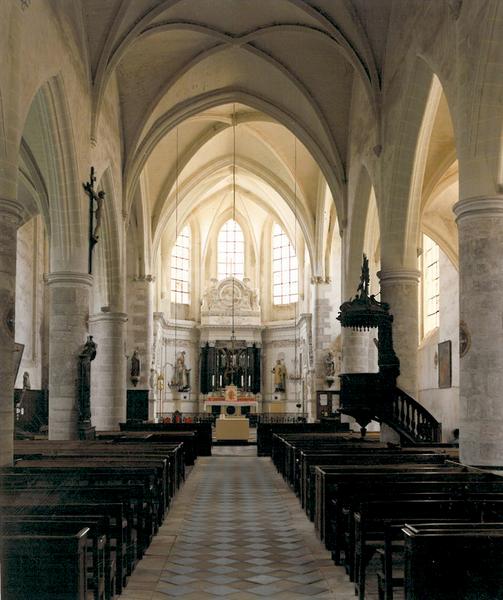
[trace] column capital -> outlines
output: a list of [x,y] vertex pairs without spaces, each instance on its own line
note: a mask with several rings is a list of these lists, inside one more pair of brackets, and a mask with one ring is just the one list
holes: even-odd
[[121,312],[103,312],[90,315],[89,320],[90,323],[105,322],[122,323],[126,323],[128,319],[128,314]]
[[93,283],[93,276],[86,273],[67,271],[56,272],[48,273],[46,278],[48,285],[56,287],[91,287]]
[[503,216],[503,194],[490,196],[480,196],[467,198],[459,200],[453,207],[453,211],[456,217],[456,221],[459,223],[462,219],[473,217],[490,217]]
[[418,284],[421,274],[419,270],[415,269],[410,269],[398,268],[396,269],[392,269],[382,270],[377,273],[379,279],[381,284],[386,283],[405,283]]
[[9,218],[14,222],[16,226],[19,226],[23,218],[25,212],[24,208],[21,204],[16,201],[5,198],[0,198],[0,215],[4,218]]

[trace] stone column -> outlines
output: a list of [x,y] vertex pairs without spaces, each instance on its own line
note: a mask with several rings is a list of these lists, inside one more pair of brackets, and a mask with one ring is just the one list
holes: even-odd
[[390,304],[390,311],[393,316],[393,339],[395,351],[400,361],[400,376],[396,384],[414,398],[418,399],[418,287],[420,274],[417,269],[399,269],[381,270],[378,275],[381,283],[381,300]]
[[119,429],[119,423],[126,421],[126,365],[125,342],[127,315],[121,312],[115,313],[102,313],[91,316],[89,320],[90,332],[97,344],[97,356],[92,364],[91,387],[91,402],[92,424],[98,430],[114,430]]
[[22,207],[15,202],[5,199],[0,199],[0,466],[8,466],[12,464],[13,454],[14,406],[14,370],[13,357],[14,351],[16,260],[17,230],[22,220]]
[[[137,347],[141,358],[141,367],[140,380],[137,386],[138,389],[148,389],[150,372],[153,356],[153,284],[156,278],[151,275],[147,275],[134,279],[130,284],[128,290],[128,342],[127,355],[131,356]],[[127,388],[132,387],[130,380],[130,363],[128,363],[127,382]]]
[[465,323],[467,332],[466,341],[467,350],[460,360],[460,458],[464,464],[487,466],[503,466],[503,327],[502,323],[503,303],[503,195],[492,197],[479,197],[460,200],[454,207],[459,233],[460,320]]
[[50,333],[49,350],[49,439],[62,440],[77,439],[78,408],[77,403],[77,384],[78,356],[87,337],[90,293],[93,277],[84,273],[63,271],[48,274],[48,283],[50,303],[49,329]]

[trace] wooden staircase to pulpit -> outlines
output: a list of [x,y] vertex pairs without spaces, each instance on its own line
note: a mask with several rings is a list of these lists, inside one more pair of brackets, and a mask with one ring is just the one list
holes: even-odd
[[373,420],[386,424],[399,434],[402,443],[437,443],[441,441],[441,425],[426,408],[395,384],[400,372],[400,362],[393,348],[392,327],[393,317],[390,313],[388,303],[376,301],[374,294],[369,296],[369,278],[368,259],[364,254],[360,284],[355,297],[341,305],[338,318],[343,326],[357,330],[368,330],[375,327],[378,332],[378,359],[379,373],[348,373],[340,375],[340,412],[352,416],[359,423],[363,436],[369,422]]

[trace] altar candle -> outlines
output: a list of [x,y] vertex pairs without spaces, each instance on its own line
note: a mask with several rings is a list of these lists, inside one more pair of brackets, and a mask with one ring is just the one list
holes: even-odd
[[245,376],[241,375],[241,387],[243,387],[244,383],[244,377]]
[[214,388],[215,384],[215,376],[213,373],[212,378],[212,388]]
[[251,386],[251,375],[249,375],[248,378],[248,386]]

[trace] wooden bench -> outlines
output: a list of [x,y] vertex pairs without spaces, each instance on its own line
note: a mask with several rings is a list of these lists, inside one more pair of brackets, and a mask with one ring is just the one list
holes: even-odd
[[197,456],[211,456],[212,450],[212,426],[210,421],[197,423],[151,423],[147,422],[139,423],[132,422],[120,423],[120,429],[124,432],[134,431],[157,432],[186,432],[184,431],[194,432],[196,436],[196,448]]
[[3,516],[0,523],[0,537],[11,535],[18,536],[65,536],[77,530],[88,528],[88,561],[86,561],[87,569],[87,589],[92,590],[94,600],[107,600],[111,597],[110,590],[106,591],[105,578],[105,560],[106,536],[102,520],[82,517],[69,517],[56,519],[52,518],[28,517],[21,515],[15,516]]
[[1,558],[1,600],[87,600],[86,549],[89,529],[75,527],[74,533],[63,535],[44,535],[10,534],[2,535]]
[[301,503],[309,518],[313,521],[314,515],[315,477],[315,466],[319,466],[325,469],[331,466],[358,464],[376,465],[383,464],[414,464],[441,465],[445,463],[446,457],[440,454],[422,452],[418,453],[393,451],[383,449],[370,451],[358,449],[352,452],[343,448],[336,453],[326,454],[313,454],[302,451],[299,461],[300,471],[298,485]]
[[393,500],[376,500],[362,502],[354,514],[354,548],[349,550],[352,556],[355,585],[355,590],[360,600],[365,599],[366,568],[376,550],[384,545],[384,535],[385,523],[405,524],[407,519],[440,520],[448,519],[453,520],[482,521],[484,503],[488,501],[498,503],[503,507],[503,493],[491,493],[485,494],[483,490],[474,491],[485,484],[474,484],[472,494],[467,490],[467,498],[452,500],[450,492],[440,493],[436,496],[432,495],[428,498],[419,499],[420,493],[410,497],[395,496]]
[[[403,463],[405,464],[357,465],[345,465],[315,466],[315,504],[314,519],[315,529],[321,540],[326,540],[327,546],[330,550],[330,532],[327,524],[332,520],[336,520],[341,513],[342,503],[334,505],[333,501],[338,499],[336,490],[341,500],[343,492],[353,497],[352,486],[366,487],[375,485],[378,481],[382,481],[384,486],[389,490],[398,482],[438,479],[438,474],[451,479],[463,479],[465,470],[461,465],[446,463],[439,465],[435,465],[416,463]],[[348,483],[346,488],[337,487],[337,491],[334,486],[343,482]],[[332,514],[333,510],[341,509],[336,515]]]
[[462,531],[413,532],[408,528],[404,528],[405,542],[405,600],[501,600],[503,596],[503,533],[501,529]]
[[441,497],[464,498],[469,487],[484,486],[486,491],[500,491],[499,483],[484,482],[483,477],[471,476],[461,472],[422,472],[407,473],[398,481],[395,473],[367,474],[367,483],[356,477],[342,480],[334,486],[329,498],[325,519],[325,539],[327,548],[331,550],[335,562],[339,564],[342,551],[347,559],[352,560],[352,550],[347,548],[348,542],[352,541],[354,528],[353,513],[363,501],[383,499],[384,501],[396,498],[412,498],[416,497],[421,500]]
[[380,569],[377,573],[378,592],[380,600],[393,600],[394,588],[404,588],[404,526],[414,533],[430,533],[446,531],[451,532],[471,532],[475,530],[481,530],[486,531],[503,529],[503,523],[495,523],[460,521],[455,520],[449,521],[432,521],[413,519],[408,519],[406,524],[395,524],[391,521],[384,523],[384,546],[376,550],[380,556]]

